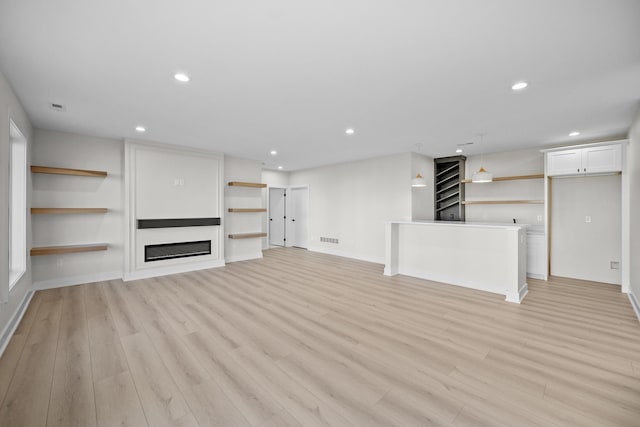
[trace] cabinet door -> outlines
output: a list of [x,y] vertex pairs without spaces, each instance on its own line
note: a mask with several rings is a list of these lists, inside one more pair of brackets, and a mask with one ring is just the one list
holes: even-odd
[[582,172],[587,174],[592,173],[596,173],[617,172],[622,170],[621,147],[620,145],[613,145],[609,146],[601,146],[582,149]]
[[545,246],[544,235],[534,234],[527,234],[527,275],[536,278],[544,278],[545,274],[545,258],[544,253],[546,249]]
[[572,175],[582,173],[582,150],[578,149],[573,149],[547,153],[547,176]]

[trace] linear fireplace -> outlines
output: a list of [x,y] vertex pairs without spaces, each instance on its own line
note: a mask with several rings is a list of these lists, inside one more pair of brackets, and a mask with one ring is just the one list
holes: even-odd
[[198,241],[174,243],[147,245],[145,245],[144,256],[145,263],[146,262],[158,261],[179,258],[207,255],[211,255],[211,240],[205,240],[203,241]]

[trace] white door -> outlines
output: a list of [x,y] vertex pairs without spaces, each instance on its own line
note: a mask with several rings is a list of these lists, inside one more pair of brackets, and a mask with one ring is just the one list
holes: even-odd
[[308,215],[309,193],[308,187],[292,187],[287,194],[287,246],[293,246],[301,248],[307,248],[308,244]]
[[286,210],[285,212],[286,190],[283,188],[269,188],[269,244],[277,246],[285,246],[285,221]]

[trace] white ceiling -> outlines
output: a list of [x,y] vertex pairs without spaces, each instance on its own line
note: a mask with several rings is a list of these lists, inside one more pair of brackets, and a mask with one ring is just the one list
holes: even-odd
[[[207,148],[242,157],[265,161],[268,168],[281,165],[290,170],[413,150],[422,142],[421,152],[435,157],[453,155],[457,144],[479,139],[477,134],[485,133],[485,153],[624,135],[640,102],[640,0],[387,0],[170,0],[0,0],[0,70],[6,74],[36,127],[118,138],[135,138]],[[193,80],[187,84],[177,83],[172,76],[177,70],[187,72]],[[518,80],[527,80],[531,86],[518,94],[509,89]],[[65,104],[64,114],[47,108],[50,102]],[[479,144],[466,148],[466,154],[478,154]],[[139,123],[149,130],[143,135],[134,132]],[[582,131],[578,138],[567,137],[571,130]],[[343,131],[352,126],[357,132],[349,137]],[[280,153],[274,158],[268,153],[272,148]]]

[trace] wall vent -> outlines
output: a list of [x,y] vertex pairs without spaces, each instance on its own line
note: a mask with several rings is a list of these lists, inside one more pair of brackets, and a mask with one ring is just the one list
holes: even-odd
[[177,258],[197,256],[207,255],[211,255],[211,240],[207,240],[205,241],[200,241],[173,243],[164,244],[148,245],[145,246],[145,262],[159,261]]
[[335,244],[339,244],[339,239],[335,238],[324,237],[320,237],[320,242],[330,243]]
[[66,109],[64,105],[59,103],[50,103],[49,106],[49,108],[55,111],[62,112],[66,111]]

